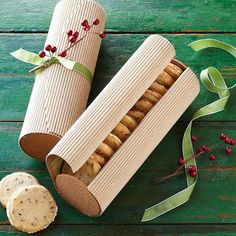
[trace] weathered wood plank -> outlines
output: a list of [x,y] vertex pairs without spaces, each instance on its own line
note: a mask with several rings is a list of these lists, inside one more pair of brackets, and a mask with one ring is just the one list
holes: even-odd
[[[131,0],[126,1],[118,0],[98,0],[98,2],[102,4],[106,11],[108,16],[107,27],[107,31],[130,32],[207,32],[236,32],[236,21],[233,16],[235,11],[235,0],[221,1],[214,0],[210,1],[200,1],[196,0],[186,1],[183,0],[179,1],[165,0],[167,1],[155,0],[145,0],[141,1]],[[23,0],[19,1],[15,0],[2,0],[1,2],[0,15],[2,16],[0,20],[0,31],[30,31],[34,32],[39,31],[47,31],[49,26],[53,9],[58,0],[53,0],[49,1],[45,0],[35,0],[31,1]]]
[[[16,60],[9,55],[10,52],[22,47],[28,50],[37,52],[43,47],[43,43],[45,39],[45,35],[37,34],[19,34],[6,35],[2,34],[0,37],[0,50],[2,54],[1,58],[0,77],[0,105],[1,111],[0,116],[0,120],[23,120],[33,85],[33,76],[29,76],[27,72],[32,66]],[[206,37],[212,37],[223,40],[229,43],[235,44],[236,35],[232,34],[227,36],[223,35],[164,35],[176,46],[177,58],[189,65],[198,75],[201,70],[211,65],[219,67],[227,79],[230,86],[235,82],[236,74],[236,70],[232,68],[235,66],[235,58],[222,51],[216,50],[210,50],[199,53],[194,53],[187,45],[194,40]],[[98,62],[90,99],[92,101],[128,59],[144,40],[148,35],[109,35],[104,41]],[[189,120],[195,110],[215,99],[215,95],[212,95],[203,88],[199,97],[193,104],[189,110],[182,118],[182,120]],[[233,107],[233,103],[231,100],[225,112],[203,119],[206,120],[235,120],[236,115],[236,111]],[[232,97],[236,95],[236,89],[232,93]]]
[[[118,196],[103,215],[98,218],[90,218],[82,215],[64,202],[58,195],[55,190],[49,176],[43,163],[28,158],[17,146],[17,141],[21,123],[6,123],[0,122],[0,141],[1,145],[0,154],[0,179],[7,174],[17,170],[22,170],[30,172],[38,178],[42,184],[49,188],[53,194],[59,206],[59,215],[56,220],[56,224],[63,224],[67,223],[74,224],[139,224],[144,209],[155,203],[156,203],[182,189],[185,185],[185,180],[184,176],[180,176],[161,184],[153,185],[153,180],[165,176],[173,171],[176,167],[176,161],[181,154],[181,145],[182,135],[187,124],[184,122],[179,122],[174,127]],[[201,223],[236,223],[235,187],[236,157],[235,151],[231,155],[226,157],[223,150],[225,148],[221,147],[214,152],[217,156],[216,162],[210,161],[206,155],[202,158],[198,160],[199,168],[199,181],[192,197],[188,203],[169,213],[151,222],[158,224],[166,223],[170,224]],[[232,137],[236,137],[236,122],[195,122],[193,132],[200,137],[198,145],[206,144],[211,145],[219,143],[219,134],[225,132]],[[0,224],[7,223],[7,219],[4,208],[0,208]]]
[[[53,236],[64,235],[68,235],[72,236],[75,235],[104,236],[104,235],[109,236],[139,236],[170,235],[182,235],[180,236],[188,235],[192,236],[203,235],[212,235],[216,236],[225,235],[235,235],[236,231],[235,224],[231,225],[224,224],[222,225],[195,225],[52,225],[47,229],[37,234],[44,236],[48,235]],[[12,227],[8,225],[0,225],[0,233],[5,233],[8,235],[15,235],[20,236],[25,234],[16,230]]]

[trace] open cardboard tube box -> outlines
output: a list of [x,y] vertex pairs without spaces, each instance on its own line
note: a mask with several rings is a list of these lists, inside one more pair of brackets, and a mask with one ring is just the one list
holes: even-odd
[[[19,140],[19,145],[25,153],[34,158],[44,161],[49,152],[62,137],[84,111],[86,107],[91,85],[91,83],[80,74],[74,71],[70,70],[59,64],[54,64],[42,72],[36,75],[35,82],[28,107]],[[100,24],[92,27],[91,32],[99,33],[104,31],[106,17],[105,12],[101,6],[94,0],[62,0],[56,5],[45,44],[49,44],[57,46],[57,52],[60,52],[69,46],[67,34],[68,30],[79,31],[79,37],[83,37],[86,33],[80,23],[86,19],[91,23],[94,19],[99,18]],[[96,34],[88,33],[86,37],[78,44],[68,51],[68,58],[74,61],[77,61],[86,66],[93,74],[94,72],[101,43],[101,38]]]
[[[80,117],[55,147],[51,151],[47,157],[46,161],[48,170],[53,180],[58,191],[67,202],[85,214],[91,216],[100,216],[108,206],[144,162],[192,102],[199,93],[199,83],[195,75],[192,70],[180,62],[174,59],[175,55],[174,48],[170,42],[164,38],[158,35],[153,35],[148,37],[145,41],[87,109]],[[145,93],[167,67],[170,62],[178,67],[182,72],[172,85],[159,100],[145,115],[142,120],[123,143],[114,153],[93,179],[87,184],[73,174],[80,170],[85,164],[93,153],[95,153],[99,146],[114,129],[119,123],[138,103]],[[62,173],[62,166],[66,163],[71,169],[71,174]]]

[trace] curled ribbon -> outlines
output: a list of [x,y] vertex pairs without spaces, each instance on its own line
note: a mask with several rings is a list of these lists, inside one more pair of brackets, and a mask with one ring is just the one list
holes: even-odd
[[[203,83],[207,90],[218,94],[219,99],[203,107],[196,112],[188,125],[186,129],[183,138],[182,145],[183,159],[188,160],[194,153],[191,138],[191,130],[193,121],[199,118],[220,112],[220,111],[224,110],[230,96],[229,90],[236,87],[236,83],[233,87],[227,87],[227,86],[221,74],[217,69],[213,67],[209,67],[201,72],[200,77],[202,83]],[[149,221],[164,214],[169,211],[187,202],[189,199],[197,182],[197,177],[193,178],[188,175],[186,171],[187,188],[186,188],[170,197],[155,205],[145,210],[141,221],[144,222]],[[213,39],[204,39],[193,42],[188,46],[192,47],[196,51],[202,50],[210,47],[222,49],[228,52],[236,58],[236,48],[230,45],[220,41]],[[196,165],[196,159],[192,159],[185,164],[185,170],[191,165]]]
[[92,83],[93,77],[92,72],[84,65],[76,61],[74,61],[58,56],[54,56],[48,57],[47,55],[46,59],[40,58],[38,54],[33,53],[22,49],[20,49],[16,51],[11,53],[10,54],[17,59],[30,64],[38,66],[36,68],[30,71],[31,72],[36,71],[41,71],[53,64],[58,63],[62,65],[66,68],[81,74],[91,83]]

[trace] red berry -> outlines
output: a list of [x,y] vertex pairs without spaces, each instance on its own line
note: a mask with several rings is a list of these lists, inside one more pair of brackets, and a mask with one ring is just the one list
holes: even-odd
[[67,55],[67,51],[62,51],[59,55],[59,56],[64,57],[68,56]]
[[232,152],[232,148],[228,147],[225,149],[225,153],[228,154],[230,154]]
[[223,133],[220,135],[220,139],[224,140],[225,139],[227,138],[227,135]]
[[47,46],[46,44],[45,50],[47,51],[51,51],[52,49],[52,47],[49,43]]
[[191,138],[192,141],[195,142],[196,142],[198,138],[196,137],[198,136],[193,135]]
[[202,148],[203,151],[208,151],[208,147],[205,145],[203,145]]
[[38,54],[40,58],[44,58],[46,55],[46,53],[44,51],[40,51]]
[[203,148],[202,147],[198,147],[197,151],[198,153],[203,152]]
[[70,36],[69,39],[70,44],[71,43],[75,43],[77,38],[74,36]]
[[85,26],[82,28],[86,31],[88,31],[92,28],[88,25],[86,26]]
[[231,146],[235,145],[235,140],[232,138],[230,142],[230,145],[233,145]]
[[100,22],[98,18],[96,19],[94,19],[93,22],[94,25],[98,25]]
[[188,169],[189,171],[190,172],[197,171],[197,170],[196,166],[192,165],[191,166],[190,165]]
[[53,46],[51,50],[52,53],[55,53],[57,51],[57,47]]
[[85,20],[81,23],[82,27],[83,25],[84,27],[89,25],[88,21],[86,20]]
[[79,36],[79,32],[78,31],[74,31],[72,35],[73,36],[77,38]]
[[101,32],[99,35],[99,37],[103,39],[104,38],[106,37],[106,33],[105,32]]
[[185,160],[183,158],[179,158],[178,163],[179,166],[181,166],[185,164]]
[[213,154],[210,154],[209,157],[210,160],[215,160],[216,158],[217,157]]
[[226,136],[225,142],[226,144],[230,144],[231,140],[231,138],[227,137]]
[[190,171],[189,174],[191,177],[196,177],[197,175],[197,171]]
[[72,29],[71,31],[70,29],[67,33],[68,37],[72,35],[73,33]]

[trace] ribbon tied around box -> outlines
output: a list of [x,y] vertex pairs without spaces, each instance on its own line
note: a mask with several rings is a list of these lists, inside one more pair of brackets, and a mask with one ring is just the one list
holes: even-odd
[[36,73],[38,73],[43,70],[47,68],[53,64],[58,63],[68,69],[76,72],[81,74],[91,83],[92,83],[93,77],[92,72],[84,65],[76,61],[73,61],[69,59],[61,57],[62,56],[50,56],[52,57],[47,56],[46,58],[41,58],[38,54],[30,52],[21,48],[21,49],[18,50],[11,53],[10,54],[17,59],[30,64],[35,65],[37,66],[32,70],[30,72],[36,71]]

